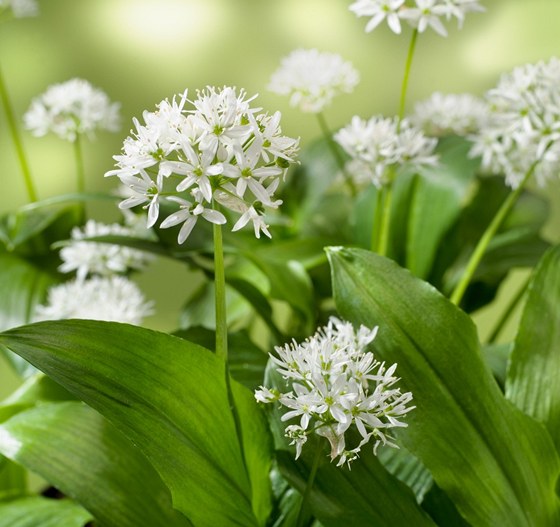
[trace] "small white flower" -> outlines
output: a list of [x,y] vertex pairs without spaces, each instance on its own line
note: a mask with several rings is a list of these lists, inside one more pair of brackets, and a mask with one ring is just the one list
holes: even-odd
[[[380,444],[395,446],[385,431],[391,428],[408,426],[401,419],[414,407],[408,406],[413,397],[410,392],[403,393],[394,386],[399,379],[395,377],[396,363],[388,368],[374,358],[373,354],[365,349],[377,335],[377,328],[371,330],[362,326],[357,332],[351,324],[331,317],[327,326],[318,330],[315,335],[301,343],[294,342],[275,349],[277,356],[271,355],[271,359],[280,375],[289,382],[291,390],[285,393],[261,387],[255,394],[257,401],[264,403],[277,402],[288,410],[282,416],[281,421],[299,420],[299,424],[288,425],[285,431],[296,447],[296,459],[300,454],[309,434],[314,433],[327,439],[331,447],[330,460],[339,459],[338,466],[351,462],[358,457],[361,448],[373,439],[374,453]],[[346,432],[354,426],[362,438],[359,444],[348,450]]]
[[129,247],[106,243],[86,241],[87,238],[114,235],[131,237],[134,233],[130,228],[117,224],[105,224],[89,220],[83,228],[77,227],[73,228],[71,235],[71,240],[60,252],[60,256],[63,262],[59,269],[62,273],[76,271],[78,280],[82,280],[91,274],[106,276],[125,273],[130,269],[139,270],[144,269],[148,263],[153,257],[146,253]]
[[331,103],[332,99],[340,93],[351,93],[359,81],[359,74],[349,62],[343,60],[339,55],[331,53],[322,53],[315,49],[298,49],[293,51],[286,57],[282,59],[281,66],[273,73],[268,88],[272,92],[290,97],[290,106],[297,107],[303,112],[318,113]]
[[482,100],[470,94],[443,94],[435,91],[427,100],[415,104],[415,113],[410,118],[411,122],[430,136],[437,137],[453,134],[463,136],[477,132],[487,122],[489,111],[487,104]]
[[55,320],[72,318],[111,321],[140,325],[145,317],[151,315],[153,311],[153,304],[146,301],[140,290],[133,282],[122,276],[113,276],[109,277],[94,277],[84,281],[76,280],[49,288],[47,303],[36,308],[36,320]]
[[358,0],[351,5],[349,9],[355,13],[359,17],[366,16],[371,18],[365,27],[366,32],[371,32],[386,19],[391,30],[395,33],[401,34],[401,26],[400,21],[401,13],[400,9],[406,0]]
[[25,127],[36,136],[43,136],[51,132],[68,141],[74,141],[78,134],[87,134],[91,136],[99,129],[116,132],[119,128],[119,103],[111,103],[107,95],[102,91],[94,87],[87,81],[80,79],[73,79],[64,83],[52,85],[39,97],[33,100],[30,108],[24,116]]
[[7,10],[11,9],[12,13],[15,18],[20,18],[37,16],[39,12],[38,4],[37,4],[36,0],[0,0],[0,15],[3,10]]

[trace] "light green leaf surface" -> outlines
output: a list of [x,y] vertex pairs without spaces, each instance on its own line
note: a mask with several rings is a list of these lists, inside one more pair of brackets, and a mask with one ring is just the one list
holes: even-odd
[[529,288],[528,298],[523,313],[511,356],[506,383],[506,397],[526,413],[545,424],[556,444],[556,448],[560,451],[560,392],[559,388],[560,374],[560,246],[555,246],[546,253],[536,270]]
[[373,349],[382,360],[398,364],[397,374],[401,377],[401,389],[413,392],[416,407],[408,416],[409,427],[402,430],[399,436],[406,448],[421,460],[467,520],[477,526],[558,526],[560,510],[555,488],[560,469],[560,462],[551,439],[544,427],[518,410],[504,398],[482,358],[475,328],[468,316],[448,301],[430,285],[414,277],[391,261],[369,252],[357,249],[333,248],[328,253],[332,268],[335,300],[341,317],[369,327],[380,325]]
[[[41,270],[24,260],[10,253],[0,253],[0,329],[3,330],[22,325],[28,323],[32,319],[36,305],[44,301],[47,289],[57,281],[49,274]],[[27,362],[10,352],[4,350],[7,359],[17,372],[25,377],[37,372]]]
[[13,499],[19,497],[23,497],[27,492],[27,476],[24,468],[19,465],[0,455],[0,502]]
[[5,503],[0,503],[0,527],[82,527],[91,519],[91,515],[77,504],[72,501],[67,499],[59,500],[49,499],[38,497],[29,497]]
[[181,511],[197,526],[264,526],[270,505],[270,488],[263,479],[269,471],[270,449],[268,433],[255,402],[250,406],[241,387],[234,389],[239,405],[242,432],[252,439],[243,443],[244,451],[240,448],[227,395],[224,364],[209,351],[176,337],[123,324],[75,320],[41,323],[9,331],[0,336],[0,342],[32,362],[59,383],[103,414],[144,452],[170,489],[175,507]]
[[186,518],[172,508],[170,494],[157,473],[138,449],[134,446],[102,416],[81,402],[65,402],[61,403],[48,403],[20,413],[0,426],[0,452],[38,474],[66,495],[71,497],[88,509],[102,525],[109,527],[186,527],[191,525]]

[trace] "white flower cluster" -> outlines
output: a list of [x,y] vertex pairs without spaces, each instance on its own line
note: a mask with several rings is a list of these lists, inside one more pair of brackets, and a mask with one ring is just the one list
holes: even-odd
[[82,79],[75,78],[63,83],[52,85],[40,96],[33,100],[29,109],[24,116],[24,126],[36,136],[43,136],[51,132],[68,141],[75,141],[78,134],[87,134],[92,136],[96,130],[118,131],[120,126],[119,113],[120,103],[111,103],[108,97],[103,91],[92,86],[89,82]]
[[[377,327],[371,330],[362,325],[357,332],[351,324],[331,317],[327,326],[319,329],[315,335],[300,344],[294,342],[283,347],[275,347],[278,357],[270,355],[279,373],[291,384],[291,390],[285,393],[263,387],[255,392],[256,401],[263,403],[277,402],[289,409],[281,418],[283,422],[298,418],[300,423],[288,425],[284,432],[296,447],[296,460],[300,455],[309,434],[313,432],[327,439],[331,447],[331,461],[338,458],[337,467],[350,462],[357,458],[362,447],[372,439],[375,453],[380,443],[397,447],[389,440],[393,439],[384,431],[391,428],[408,426],[399,419],[415,407],[406,405],[413,399],[410,392],[403,393],[393,385],[400,379],[394,376],[397,364],[386,368],[384,363],[380,363],[366,348],[376,336]],[[360,444],[349,449],[345,435],[354,425],[361,437]]]
[[36,306],[36,321],[43,320],[54,320],[71,318],[110,321],[140,325],[144,317],[153,313],[153,306],[151,302],[147,302],[139,289],[133,282],[122,276],[112,276],[108,277],[94,277],[84,281],[75,280],[50,288],[48,292],[47,304]]
[[[200,217],[214,224],[223,224],[228,221],[219,208],[221,206],[241,215],[233,227],[234,232],[252,222],[257,239],[261,232],[270,237],[268,227],[263,218],[265,207],[276,209],[282,202],[273,198],[280,181],[297,152],[300,141],[282,135],[280,125],[280,113],[269,114],[261,113],[259,108],[251,108],[250,103],[254,98],[247,99],[244,91],[237,92],[233,87],[216,88],[208,87],[192,102],[187,99],[187,93],[161,102],[155,112],[143,112],[145,125],[134,120],[136,131],[124,141],[123,154],[114,156],[118,169],[107,172],[106,176],[116,175],[130,190],[131,196],[119,205],[124,209],[142,205],[148,209],[148,228],[156,223],[160,210],[160,202],[164,198],[179,205],[179,210],[166,217],[160,226],[166,228],[183,223],[177,239],[183,244]],[[193,105],[192,111],[184,109],[187,102]]]
[[60,256],[63,262],[59,269],[62,273],[76,271],[78,280],[84,280],[89,274],[108,276],[115,274],[126,273],[129,269],[142,270],[152,260],[153,256],[137,249],[109,243],[87,241],[87,238],[106,236],[118,236],[135,237],[136,234],[133,229],[119,224],[105,224],[90,220],[82,228],[74,227],[71,234],[71,240],[60,252]]
[[347,171],[358,185],[370,180],[377,188],[391,182],[391,173],[397,166],[406,165],[414,166],[433,165],[437,164],[437,156],[433,153],[437,143],[436,139],[426,137],[422,131],[412,125],[405,119],[399,122],[398,118],[385,118],[381,116],[373,117],[366,121],[354,115],[350,124],[339,130],[333,137],[349,155],[351,159],[348,164]]
[[482,170],[496,174],[504,174],[508,185],[516,189],[534,164],[535,179],[541,186],[552,177],[557,177],[560,171],[560,59],[553,58],[546,62],[541,62],[517,67],[511,72],[502,76],[496,88],[489,91],[486,97],[490,110],[488,123],[472,138],[474,145],[470,155],[482,157]]
[[447,22],[453,18],[457,19],[458,24],[461,29],[466,13],[473,11],[485,11],[478,0],[356,0],[349,8],[359,17],[371,17],[366,26],[366,31],[371,32],[385,20],[392,31],[398,34],[402,32],[401,20],[405,21],[419,32],[424,32],[427,28],[431,28],[442,36],[447,36],[447,31],[442,19]]
[[443,94],[435,91],[427,100],[415,104],[415,113],[410,117],[410,121],[428,135],[434,137],[439,137],[447,135],[456,135],[463,136],[477,132],[487,123],[489,111],[488,105],[481,99],[470,94]]
[[39,9],[36,0],[0,0],[0,15],[4,11],[11,9],[12,14],[16,18],[32,17],[38,15]]
[[268,88],[271,91],[280,95],[290,95],[290,106],[297,107],[303,112],[318,113],[331,103],[333,98],[342,93],[351,93],[359,81],[359,74],[350,62],[344,61],[338,54],[321,52],[315,49],[298,49],[293,51],[286,57],[282,59],[281,66],[273,73]]

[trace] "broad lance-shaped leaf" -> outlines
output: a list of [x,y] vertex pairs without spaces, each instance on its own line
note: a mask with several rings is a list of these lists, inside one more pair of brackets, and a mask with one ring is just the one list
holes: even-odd
[[332,248],[328,253],[332,268],[335,301],[341,316],[355,323],[380,327],[373,349],[382,360],[398,364],[397,372],[402,390],[413,392],[416,408],[407,415],[408,427],[400,430],[399,438],[410,452],[419,458],[468,521],[477,526],[552,526],[560,523],[560,505],[555,489],[560,470],[560,462],[552,441],[544,427],[531,418],[523,414],[504,398],[482,358],[475,327],[467,315],[453,305],[434,288],[387,259],[360,249]]
[[18,414],[0,426],[0,452],[41,476],[60,490],[80,503],[94,515],[101,525],[108,527],[186,527],[191,525],[188,519],[172,508],[170,494],[157,473],[138,449],[134,446],[102,416],[81,402],[65,402],[44,404]]
[[0,335],[0,343],[27,359],[106,417],[144,452],[171,491],[174,506],[183,513],[198,527],[223,525],[248,527],[265,524],[271,505],[271,491],[267,480],[271,455],[268,431],[249,390],[233,384],[243,438],[244,452],[240,446],[227,394],[224,363],[208,350],[173,336],[129,325],[106,322],[70,320],[40,323],[11,330]]
[[[40,270],[26,261],[14,255],[7,253],[0,253],[0,331],[25,324],[31,321],[36,305],[43,300],[48,288],[56,282],[52,276]],[[6,356],[8,360],[19,374],[25,377],[37,372],[28,363],[16,355],[6,352]]]
[[0,503],[0,527],[82,527],[91,519],[91,515],[77,504],[70,500],[66,499],[60,500],[48,499],[40,497],[28,497],[9,502]]
[[560,376],[560,246],[555,246],[547,252],[536,269],[529,289],[529,293],[512,353],[506,381],[506,396],[523,411],[545,424],[556,444],[557,449],[560,450],[560,391],[558,387]]

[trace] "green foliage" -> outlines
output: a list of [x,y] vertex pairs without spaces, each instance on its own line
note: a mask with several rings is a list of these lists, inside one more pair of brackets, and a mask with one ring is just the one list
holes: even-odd
[[72,501],[67,499],[61,500],[48,499],[39,497],[28,497],[5,503],[0,503],[0,527],[83,527],[91,518],[90,514]]

